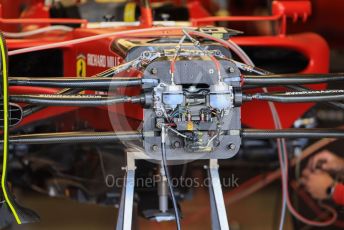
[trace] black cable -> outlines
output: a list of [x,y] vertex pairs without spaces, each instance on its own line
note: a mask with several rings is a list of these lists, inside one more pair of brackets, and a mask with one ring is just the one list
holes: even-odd
[[242,138],[257,139],[264,139],[285,138],[344,138],[344,129],[288,129],[272,130],[250,129],[242,129],[241,134]]
[[258,93],[251,95],[243,95],[243,101],[259,100],[279,102],[286,103],[291,103],[298,102],[296,103],[305,102],[321,102],[336,101],[340,101],[344,100],[344,90],[320,90],[316,91],[301,91],[303,92],[297,91],[293,92],[275,93]]
[[179,230],[181,229],[180,218],[179,210],[178,208],[171,181],[171,179],[168,168],[167,167],[166,150],[166,146],[165,142],[163,142],[161,143],[162,155],[162,160],[163,166],[167,180],[167,183],[169,188],[172,201],[174,209],[175,217],[177,228]]
[[41,87],[64,88],[78,88],[83,90],[98,89],[107,89],[113,87],[113,88],[117,87],[138,86],[143,84],[141,78],[105,78],[101,77],[79,78],[74,78],[76,77],[70,78],[63,77],[57,78],[32,78],[16,77],[14,78],[9,78],[9,85],[14,86],[36,86]]
[[324,83],[338,81],[344,81],[344,73],[332,73],[328,74],[270,74],[262,76],[248,75],[244,76],[243,79],[244,84],[253,85],[264,85],[262,86],[271,85],[279,85],[302,84],[307,84]]
[[61,132],[59,133],[49,133],[33,134],[17,135],[9,137],[9,143],[12,144],[68,144],[89,143],[113,143],[117,141],[133,141],[142,140],[143,134],[139,132]]
[[111,105],[121,103],[131,102],[132,103],[140,103],[144,101],[144,98],[140,96],[131,97],[127,96],[115,97],[107,97],[96,95],[54,95],[48,94],[46,95],[20,95],[10,96],[10,101],[20,103],[34,104],[38,105],[53,106],[74,106],[83,107],[104,106]]

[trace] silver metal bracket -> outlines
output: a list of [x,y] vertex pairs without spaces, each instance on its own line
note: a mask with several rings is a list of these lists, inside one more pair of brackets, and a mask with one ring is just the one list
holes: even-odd
[[116,230],[131,230],[132,228],[133,203],[134,196],[135,178],[135,172],[136,168],[135,163],[135,154],[133,154],[127,153],[127,165],[124,169],[126,170],[123,187],[122,189],[121,200],[118,215],[116,227]]
[[210,183],[209,186],[209,190],[211,210],[212,229],[215,230],[229,230],[229,226],[227,216],[222,190],[219,174],[218,169],[219,167],[217,159],[210,159],[209,163],[209,167],[205,167],[208,171],[208,175]]

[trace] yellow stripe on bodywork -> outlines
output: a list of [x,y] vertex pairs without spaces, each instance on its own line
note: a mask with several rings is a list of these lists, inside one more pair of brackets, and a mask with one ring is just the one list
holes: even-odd
[[3,86],[3,99],[4,123],[3,134],[4,138],[3,151],[3,163],[2,172],[1,185],[4,196],[6,202],[10,208],[12,213],[16,220],[18,224],[21,224],[21,221],[13,205],[8,196],[8,194],[6,184],[7,163],[8,157],[8,146],[9,126],[8,119],[9,115],[8,106],[8,99],[7,66],[7,59],[5,51],[6,50],[5,45],[2,36],[0,40],[1,56],[2,64]]

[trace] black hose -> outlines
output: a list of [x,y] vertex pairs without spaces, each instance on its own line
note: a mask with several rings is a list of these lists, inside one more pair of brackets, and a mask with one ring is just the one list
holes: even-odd
[[320,90],[318,91],[304,91],[277,93],[259,93],[251,95],[243,95],[243,101],[259,100],[279,102],[285,103],[289,103],[312,102],[321,102],[336,101],[340,101],[344,100],[344,90]]
[[242,129],[241,134],[242,138],[257,139],[263,139],[284,138],[344,138],[344,129],[290,129],[272,130],[250,129]]
[[331,73],[329,74],[271,74],[263,76],[261,76],[247,75],[243,77],[244,84],[251,85],[279,85],[302,84],[307,84],[324,83],[338,81],[344,81],[344,73]]
[[14,86],[37,86],[41,87],[64,88],[77,88],[85,90],[103,89],[107,89],[111,87],[121,87],[134,86],[138,86],[142,84],[141,78],[105,78],[101,77],[79,78],[74,78],[76,77],[70,78],[63,77],[57,78],[29,78],[18,77],[14,78],[9,78],[9,85]]
[[117,97],[108,97],[93,95],[53,95],[47,94],[49,95],[22,95],[10,96],[10,101],[19,103],[23,103],[39,105],[52,106],[73,106],[84,107],[103,106],[112,105],[114,104],[130,102],[135,103],[140,103],[144,101],[144,98],[140,96],[132,97],[127,96]]
[[143,136],[141,132],[116,132],[118,133],[110,132],[66,132],[62,133],[54,133],[32,134],[20,135],[10,136],[9,141],[12,144],[63,144],[61,143],[67,144],[90,143],[111,143],[121,141],[133,141],[142,140]]

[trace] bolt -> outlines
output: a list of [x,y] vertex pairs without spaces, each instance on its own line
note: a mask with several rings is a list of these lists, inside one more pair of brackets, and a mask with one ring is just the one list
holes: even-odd
[[228,149],[231,150],[235,150],[236,146],[234,143],[230,143],[232,144],[228,145]]
[[152,151],[156,152],[158,150],[158,146],[156,145],[152,145],[151,150],[152,148]]
[[214,74],[214,69],[209,69],[209,74]]
[[146,51],[142,54],[146,57],[149,57],[150,55],[150,53]]
[[163,115],[162,111],[156,111],[156,116],[159,117],[163,116]]
[[236,70],[232,67],[231,67],[227,70],[231,73],[234,73],[235,71]]
[[158,72],[157,68],[152,68],[151,70],[151,74],[156,75]]
[[176,141],[173,143],[173,147],[176,148],[180,148],[181,144],[179,141]]

